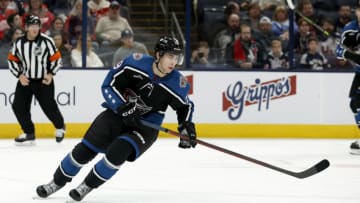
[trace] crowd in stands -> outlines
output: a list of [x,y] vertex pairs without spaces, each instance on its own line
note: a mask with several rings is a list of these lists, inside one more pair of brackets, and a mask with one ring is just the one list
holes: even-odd
[[[14,41],[25,32],[24,21],[28,15],[36,15],[40,17],[41,21],[41,32],[52,37],[57,47],[61,53],[64,67],[82,67],[82,50],[81,41],[82,37],[83,9],[83,0],[66,0],[62,1],[48,0],[0,0],[0,67],[7,67],[7,54]],[[90,0],[86,2],[88,7],[87,18],[87,42],[86,61],[87,67],[104,67],[114,65],[115,61],[124,58],[124,54],[128,54],[136,52],[148,53],[147,49],[143,43],[133,41],[134,34],[128,21],[129,17],[127,10],[128,4],[126,0]],[[119,54],[114,55],[115,52]]]
[[[199,33],[200,35],[198,44],[193,51],[191,60],[196,67],[219,67],[220,64],[243,69],[290,69],[288,56],[290,39],[289,29],[290,23],[288,8],[284,0],[244,0],[214,1],[198,0],[197,8],[196,12],[199,26]],[[340,61],[336,59],[335,50],[343,28],[350,21],[357,18],[353,10],[357,1],[349,0],[299,0],[297,4],[297,9],[303,16],[294,13],[293,24],[293,50],[295,62],[295,68],[318,70],[325,70],[333,68],[349,69],[353,66],[347,61]],[[328,36],[312,25],[304,16],[321,27],[330,34]]]
[[[356,18],[353,9],[357,1],[353,0],[298,0],[297,9],[304,16],[310,19],[331,35],[327,36],[301,16],[295,15],[291,23],[289,17],[289,11],[284,0],[197,0],[195,13],[198,25],[199,39],[191,54],[192,67],[235,67],[241,69],[291,69],[288,56],[290,40],[289,27],[292,22],[294,27],[293,32],[293,49],[296,68],[323,70],[335,68],[349,69],[352,67],[349,61],[340,61],[335,58],[335,49],[344,25]],[[62,1],[50,0],[0,0],[0,53],[0,67],[7,67],[6,54],[17,37],[24,33],[24,21],[27,15],[36,15],[40,17],[42,25],[42,32],[52,37],[56,45],[62,54],[64,67],[81,67],[81,40],[83,17],[83,0],[66,0]],[[134,40],[135,33],[129,21],[128,4],[127,0],[87,0],[87,44],[86,59],[87,67],[106,67],[114,65],[126,56],[134,52],[149,53],[148,49],[143,43]]]

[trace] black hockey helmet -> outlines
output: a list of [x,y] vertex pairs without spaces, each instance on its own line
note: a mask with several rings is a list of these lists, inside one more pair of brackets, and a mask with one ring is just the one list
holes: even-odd
[[159,52],[160,57],[164,55],[166,53],[174,54],[175,55],[179,55],[178,65],[181,65],[183,61],[183,53],[182,46],[179,42],[175,37],[163,36],[159,38],[159,39],[155,46],[154,52],[156,53]]
[[26,17],[25,24],[28,25],[36,24],[40,26],[41,24],[40,18],[38,16],[34,15],[30,15]]

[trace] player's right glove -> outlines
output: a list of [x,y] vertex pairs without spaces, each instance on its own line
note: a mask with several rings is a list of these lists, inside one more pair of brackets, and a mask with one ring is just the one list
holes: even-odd
[[197,144],[196,139],[196,132],[194,123],[187,121],[185,121],[179,125],[178,130],[180,133],[181,134],[187,137],[189,139],[184,139],[180,138],[179,147],[184,149],[192,147],[195,148],[196,144]]

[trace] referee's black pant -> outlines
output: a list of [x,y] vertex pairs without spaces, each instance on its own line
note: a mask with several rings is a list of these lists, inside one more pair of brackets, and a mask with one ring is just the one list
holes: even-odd
[[30,80],[29,86],[22,86],[19,80],[18,81],[15,92],[14,102],[13,100],[12,108],[17,119],[24,133],[29,134],[34,133],[35,135],[34,123],[32,122],[30,109],[33,96],[34,95],[44,113],[57,129],[64,128],[64,120],[62,115],[58,107],[54,98],[54,84],[53,80],[49,85],[42,84],[42,80]]

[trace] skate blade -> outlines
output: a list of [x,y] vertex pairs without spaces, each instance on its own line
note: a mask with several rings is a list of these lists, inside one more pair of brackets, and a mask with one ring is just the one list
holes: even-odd
[[30,141],[20,142],[15,142],[15,146],[35,146],[36,144],[35,139],[34,141]]
[[350,154],[355,155],[360,155],[360,149],[351,149],[350,152]]

